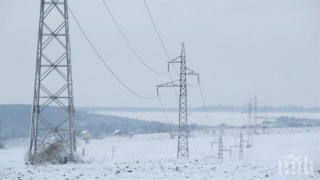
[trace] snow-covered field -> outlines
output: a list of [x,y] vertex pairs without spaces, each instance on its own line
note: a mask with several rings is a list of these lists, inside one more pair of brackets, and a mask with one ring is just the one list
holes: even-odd
[[[244,147],[244,159],[239,161],[239,150],[236,146],[231,153],[224,151],[224,159],[221,163],[218,159],[208,157],[217,153],[217,145],[209,145],[218,137],[213,137],[211,133],[207,134],[198,132],[193,134],[189,139],[190,156],[189,160],[176,160],[177,138],[172,139],[166,134],[135,135],[131,138],[127,137],[110,137],[103,139],[92,140],[87,144],[80,140],[78,142],[78,153],[81,157],[84,150],[83,163],[69,163],[65,165],[50,165],[38,166],[26,165],[24,160],[25,154],[25,149],[22,140],[16,140],[6,144],[6,149],[0,151],[0,180],[15,179],[53,179],[55,180],[64,179],[166,179],[170,180],[177,179],[191,179],[195,180],[210,179],[233,179],[237,180],[242,179],[315,179],[320,179],[320,128],[301,128],[297,129],[287,129],[283,130],[277,129],[271,130],[264,134],[260,134],[254,135],[253,147],[248,148]],[[238,130],[225,131],[224,140],[224,146],[228,148],[233,145],[238,145],[240,140],[234,137],[238,134]],[[294,162],[302,167],[301,174],[297,166],[293,172],[290,165]],[[285,170],[286,162],[290,168]],[[286,170],[290,173],[287,176]],[[292,160],[297,158],[297,162]],[[114,149],[114,158],[113,153],[112,149]],[[281,171],[279,166],[282,165]]]

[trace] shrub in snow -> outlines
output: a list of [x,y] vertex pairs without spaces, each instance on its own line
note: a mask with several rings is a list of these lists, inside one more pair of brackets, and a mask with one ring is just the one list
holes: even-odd
[[55,142],[50,144],[46,146],[45,146],[41,149],[39,151],[36,155],[32,155],[29,160],[33,163],[38,164],[44,164],[48,163],[55,164],[66,164],[68,160],[68,158],[64,150],[64,143],[61,141],[57,141]]

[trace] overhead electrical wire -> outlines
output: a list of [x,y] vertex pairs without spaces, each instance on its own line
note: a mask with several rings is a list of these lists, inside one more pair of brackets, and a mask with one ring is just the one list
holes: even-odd
[[151,13],[147,4],[146,0],[144,0],[144,3],[148,12],[150,18],[154,28],[160,41],[166,55],[169,61],[171,60],[171,59],[165,46],[158,30],[156,25],[154,21]]
[[209,117],[207,108],[204,97],[200,83],[198,86],[200,91],[201,96],[204,108],[205,108],[206,116],[208,121],[210,125],[212,125],[211,122],[210,118]]
[[102,0],[105,8],[112,19],[114,24],[115,24],[118,30],[122,36],[124,40],[128,46],[140,62],[151,71],[157,74],[166,74],[169,72],[161,72],[157,71],[152,68],[145,62],[144,61],[133,47],[132,45],[120,27],[117,21],[114,16],[105,0]]
[[[158,98],[159,103],[163,112],[167,122],[171,125],[171,129],[170,131],[172,134],[172,127],[173,125],[171,119],[170,122],[166,113],[161,100],[159,96],[154,96],[150,97],[144,96],[134,91],[123,82],[121,80],[113,71],[110,67],[105,61],[102,57],[89,38],[82,27],[70,8],[69,6],[68,8],[77,25],[88,42],[93,50],[99,58],[99,59],[104,65],[108,70],[124,88],[134,95],[140,98],[145,99],[153,99]],[[106,2],[103,0],[103,2],[112,19],[123,38],[129,47],[142,64],[144,65],[150,70],[155,73],[160,74],[165,74],[169,73],[171,81],[172,77],[170,71],[164,73],[156,71],[146,64],[138,54],[133,47],[121,29],[113,15]],[[159,32],[153,19],[151,13],[147,4],[146,0],[144,0],[145,5],[154,28],[160,41],[166,55],[168,59],[167,63],[171,60],[167,50],[164,44]],[[206,115],[209,122],[211,124],[207,108],[202,91],[202,90],[199,83],[199,87],[203,104],[205,108]],[[179,74],[175,67],[173,66],[175,71],[179,76]],[[178,97],[176,90],[174,89],[177,99]]]
[[[154,28],[160,42],[168,59],[169,62],[171,59],[166,48],[162,39],[159,32],[154,20],[152,16],[151,12],[147,3],[146,0],[144,0],[144,3],[148,12],[149,16]],[[202,91],[200,84],[198,86],[200,90],[202,100],[203,104],[203,105],[205,108],[206,116],[209,123],[210,125],[211,123],[208,113],[207,108]],[[179,75],[179,74],[176,68],[175,67],[174,65],[173,67],[174,69],[177,74]],[[188,84],[188,86],[195,87],[197,86],[195,86]],[[169,74],[172,81],[172,78],[169,70]],[[165,114],[165,112],[163,106],[162,108]],[[177,92],[175,91],[177,98]]]
[[105,61],[100,54],[91,41],[87,35],[77,19],[73,13],[70,7],[68,7],[69,10],[77,25],[81,31],[85,38],[88,42],[93,50],[99,58],[99,59],[104,65],[108,70],[117,80],[122,86],[134,95],[140,98],[145,99],[154,99],[158,97],[156,96],[149,97],[141,95],[137,93],[130,88],[123,82],[121,80],[113,71],[110,67]]
[[[100,60],[108,70],[117,80],[123,87],[136,96],[140,98],[147,99],[153,99],[158,98],[160,104],[163,112],[168,123],[172,124],[172,121],[169,121],[169,120],[166,113],[162,103],[160,99],[160,97],[156,96],[147,97],[139,94],[134,91],[123,82],[113,71],[110,67],[105,61],[102,57],[89,38],[73,13],[70,7],[68,7],[69,10],[77,25],[81,31],[85,38],[87,40],[91,47],[99,58]],[[123,32],[112,14],[111,10],[108,7],[105,1],[106,0],[102,0],[106,8],[118,29],[121,34],[128,45],[133,52],[142,63],[152,71],[159,74],[163,74],[165,73],[160,73],[154,70],[145,63],[136,52],[129,41],[128,40]],[[170,61],[170,57],[164,44],[159,32],[153,19],[152,15],[148,6],[146,2],[146,0],[144,0],[145,5],[153,25],[156,32],[163,48],[166,55]],[[199,84],[198,86],[200,90],[202,100],[205,110],[207,118],[207,119],[211,124],[207,108],[202,91],[201,87]],[[171,80],[172,80],[171,74],[169,72],[170,76]],[[189,86],[194,87],[196,86],[192,86],[188,84]]]
[[[169,63],[167,62],[171,61],[171,59],[166,48],[162,39],[159,32],[154,20],[151,13],[147,3],[146,0],[144,0],[144,3],[146,8],[149,15],[149,17],[151,21],[155,31],[161,44],[164,51],[168,60],[165,62]],[[177,100],[179,99],[178,94],[175,88],[173,88],[176,96]],[[173,82],[172,74],[171,76],[170,70],[168,70],[171,82],[172,80]],[[176,69],[174,65],[173,67],[174,69],[177,74],[179,75],[178,71]]]
[[[147,11],[149,15],[149,17],[152,23],[154,28],[159,40],[166,55],[168,59],[167,63],[168,62],[171,60],[171,59],[168,53],[167,48],[166,48],[162,39],[159,32],[154,20],[153,16],[152,15],[148,5],[146,1],[147,0],[144,0],[144,3],[146,7]],[[174,69],[177,74],[179,75],[178,71],[176,69],[174,65],[173,67]]]
[[[144,3],[148,12],[149,16],[154,28],[160,42],[168,59],[167,63],[168,62],[172,60],[171,59],[166,48],[162,39],[156,25],[149,8],[147,3],[146,0],[144,0]],[[159,101],[162,107],[163,112],[165,115],[166,117],[166,113],[160,100],[160,99],[159,97]],[[172,65],[177,75],[180,75],[178,71],[177,70],[174,65]],[[175,88],[174,87],[174,91],[176,95],[177,99],[179,98]],[[169,73],[171,81],[172,81],[172,77],[170,71],[169,72]],[[199,145],[195,146],[198,147],[198,146]],[[207,116],[208,118],[208,115]]]
[[[159,32],[153,17],[151,13],[150,9],[146,1],[147,0],[144,0],[144,3],[148,12],[149,16],[154,28],[160,42],[169,61],[171,60],[171,59],[168,53],[167,48],[166,48]],[[200,92],[201,96],[203,105],[205,109],[207,119],[210,125],[211,123],[210,119],[209,117],[207,108],[204,97],[200,84],[198,85]],[[179,75],[178,71],[176,69],[174,65],[173,67],[174,69],[177,74]],[[189,84],[188,84],[187,85],[191,87],[197,87]],[[171,75],[169,70],[170,77],[172,81]],[[175,90],[176,96],[177,94]]]
[[159,96],[158,95],[158,99],[160,106],[161,104],[161,108],[163,112],[167,122],[172,126],[172,121],[170,118],[170,122],[164,108],[163,104]]

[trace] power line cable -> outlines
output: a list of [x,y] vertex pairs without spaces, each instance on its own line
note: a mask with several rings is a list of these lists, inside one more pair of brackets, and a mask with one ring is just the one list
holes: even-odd
[[124,40],[128,46],[140,62],[151,71],[157,74],[166,74],[169,72],[161,72],[157,71],[152,68],[145,62],[144,61],[139,55],[136,50],[135,50],[130,42],[126,36],[123,32],[116,20],[111,11],[105,0],[102,0],[104,5],[104,6],[112,19],[118,30],[122,36]]
[[160,104],[165,117],[167,122],[171,125],[169,126],[172,126],[172,120],[169,121],[169,120],[166,113],[162,102],[159,96],[158,95],[159,104]]
[[[149,66],[145,63],[135,50],[125,35],[121,29],[109,7],[105,0],[102,0],[105,7],[112,19],[118,30],[129,47],[135,55],[140,61],[142,63],[150,70],[158,74],[165,74],[169,73],[169,75],[172,82],[172,77],[169,70],[165,73],[162,73],[154,70]],[[168,59],[170,60],[170,58],[166,49],[159,33],[155,25],[154,21],[148,8],[146,2],[145,3],[147,8],[150,16],[150,18],[159,38],[163,48],[165,52]],[[170,132],[171,130],[172,132],[172,121],[169,121],[165,110],[161,101],[160,97],[158,97],[159,103],[161,106],[162,112],[163,112],[167,122],[170,124],[171,128]],[[178,99],[178,95],[175,89],[174,90],[175,94],[177,99]]]
[[144,3],[148,12],[150,19],[152,22],[154,28],[160,41],[166,55],[169,61],[171,60],[171,59],[164,44],[159,32],[156,25],[154,21],[151,13],[147,4],[146,0],[144,0]]
[[[146,8],[149,15],[149,17],[151,21],[157,35],[159,40],[166,55],[168,60],[165,62],[169,63],[167,62],[171,61],[171,59],[166,48],[162,39],[159,32],[154,20],[151,13],[147,3],[146,0],[144,0],[144,3]],[[179,99],[178,94],[175,88],[173,88],[176,96],[177,100]],[[170,80],[173,81],[172,75],[171,74],[169,70],[168,73],[169,71]],[[174,65],[172,65],[176,73],[179,75],[179,74]]]
[[[171,59],[168,53],[167,48],[166,48],[162,39],[159,32],[154,20],[148,5],[146,1],[147,0],[144,0],[144,3],[146,7],[148,13],[151,21],[155,30],[155,31],[157,34],[159,40],[166,55],[168,59],[169,62]],[[176,73],[179,75],[179,74],[174,65],[172,65]]]
[[209,117],[207,108],[204,97],[201,86],[199,83],[199,87],[198,85],[200,92],[201,96],[204,108],[205,108],[206,116],[209,123],[211,126],[211,121]]
[[[144,3],[148,12],[150,19],[157,34],[165,53],[166,53],[168,59],[171,60],[168,54],[167,50],[161,37],[157,27],[153,18],[150,10],[146,1],[147,0],[144,0]],[[204,98],[201,87],[200,88],[200,83],[198,86],[200,90],[201,95],[203,104],[204,105],[207,118],[208,121],[211,125],[211,122],[208,114],[207,109]],[[177,74],[179,75],[178,71],[176,69],[174,65],[173,67],[174,69]],[[191,87],[196,87],[196,86],[188,84],[187,85]],[[175,92],[177,95],[176,91]],[[170,71],[169,72],[170,74]]]
[[[168,24],[168,22],[162,17],[164,16],[159,16],[160,21],[162,18],[163,22],[162,20],[163,24],[167,27],[165,28],[168,29],[171,35],[171,39],[175,40],[178,44],[179,44],[183,43],[178,37],[176,33],[172,30],[172,26]],[[154,6],[154,7],[158,13],[161,12],[161,9],[159,9],[159,6]]]
[[82,27],[73,13],[70,7],[68,7],[69,10],[77,25],[86,39],[90,45],[91,47],[99,58],[100,60],[108,70],[117,80],[123,87],[136,96],[143,99],[154,99],[158,97],[156,96],[151,97],[143,96],[137,93],[130,88],[123,82],[120,79],[112,70],[105,61],[102,57],[98,51],[94,46],[92,42],[90,40]]
[[[171,120],[170,122],[169,120],[166,113],[162,103],[159,97],[158,96],[152,97],[146,97],[141,95],[137,93],[132,90],[121,81],[111,69],[105,62],[98,51],[97,50],[92,43],[88,37],[77,19],[73,13],[70,7],[68,7],[69,10],[73,18],[75,19],[76,23],[86,39],[94,51],[102,62],[112,74],[119,82],[124,87],[133,94],[141,98],[146,99],[153,99],[157,97],[158,97],[159,102],[161,106],[163,112],[168,123],[170,124],[171,128],[171,134],[172,132],[173,125]],[[177,97],[178,97],[176,91],[175,92]],[[170,73],[170,78],[172,79],[171,75]],[[130,44],[131,43],[127,44],[130,45]],[[120,31],[120,28],[119,29]],[[125,36],[124,37],[125,39]]]

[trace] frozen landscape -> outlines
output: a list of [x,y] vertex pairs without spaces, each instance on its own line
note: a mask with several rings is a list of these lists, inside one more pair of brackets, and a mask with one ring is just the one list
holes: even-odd
[[[25,149],[26,140],[17,140],[8,142],[6,149],[0,149],[0,179],[8,180],[15,179],[122,179],[169,179],[167,180],[176,179],[233,179],[237,180],[242,179],[294,179],[298,180],[307,179],[320,179],[320,138],[315,138],[320,136],[320,128],[288,128],[284,129],[268,129],[264,134],[259,129],[253,137],[253,146],[248,148],[244,146],[244,155],[243,160],[239,160],[239,147],[234,147],[231,152],[224,152],[224,158],[221,162],[218,158],[209,157],[217,154],[218,148],[216,144],[211,147],[211,142],[217,139],[217,134],[213,135],[212,132],[196,132],[189,138],[190,160],[176,159],[176,148],[177,138],[170,139],[168,134],[157,134],[135,135],[131,138],[113,136],[102,139],[95,139],[85,143],[82,139],[77,142],[77,152],[82,159],[82,163],[74,163],[70,162],[65,165],[52,165],[48,164],[39,166],[26,164],[25,159],[26,154]],[[234,137],[239,134],[239,130],[225,130],[224,135],[224,146],[228,148],[235,145],[239,145],[239,139]],[[282,165],[280,169],[279,163]]]
[[0,0],[0,180],[197,180],[320,180],[320,0],[21,0]]

